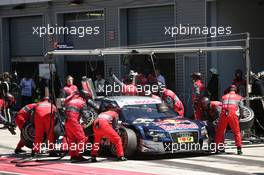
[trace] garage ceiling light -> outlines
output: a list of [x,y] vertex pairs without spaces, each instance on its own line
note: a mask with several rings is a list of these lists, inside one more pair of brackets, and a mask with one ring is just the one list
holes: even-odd
[[101,12],[89,12],[85,14],[88,16],[95,17],[101,17],[105,15]]
[[23,3],[24,4],[19,4],[13,7],[13,9],[19,10],[24,9],[25,9],[26,5]]
[[83,3],[83,0],[71,0],[69,4],[72,5],[79,5]]

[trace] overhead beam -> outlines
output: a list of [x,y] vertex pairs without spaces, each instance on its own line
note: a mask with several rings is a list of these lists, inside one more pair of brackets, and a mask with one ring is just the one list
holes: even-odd
[[182,53],[199,52],[220,51],[242,51],[246,49],[245,47],[239,46],[218,46],[214,47],[188,47],[168,48],[153,48],[125,49],[120,48],[106,49],[102,49],[82,50],[56,50],[48,52],[46,55],[54,56],[59,55],[66,55],[64,56],[70,55],[74,55],[78,56],[85,55],[101,55],[101,56],[106,55],[110,55],[131,54],[142,54],[163,53]]

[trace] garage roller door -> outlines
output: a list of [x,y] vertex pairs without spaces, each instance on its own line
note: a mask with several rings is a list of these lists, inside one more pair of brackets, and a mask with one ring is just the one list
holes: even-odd
[[10,37],[11,55],[12,57],[35,56],[39,56],[44,54],[43,51],[43,36],[41,39],[38,35],[33,35],[33,27],[37,27],[42,26],[42,16],[31,16],[29,17],[25,17],[11,18],[10,21]]
[[168,6],[151,7],[143,8],[136,8],[128,9],[128,44],[130,45],[148,43],[155,42],[173,40],[168,35],[164,35],[165,29],[164,31],[164,26],[174,26],[174,6],[170,5]]

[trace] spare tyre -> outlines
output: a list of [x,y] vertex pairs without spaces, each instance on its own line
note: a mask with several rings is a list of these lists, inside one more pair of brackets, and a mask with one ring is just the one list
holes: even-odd
[[242,105],[240,107],[240,115],[239,120],[240,128],[241,130],[245,130],[249,129],[253,126],[254,120],[254,113],[252,109],[246,106]]
[[[137,151],[138,143],[136,134],[132,129],[126,128],[120,128],[119,130],[119,134],[121,138],[124,152],[124,155],[127,157],[131,157]],[[114,144],[111,144],[111,151],[113,155],[116,155],[116,150]]]

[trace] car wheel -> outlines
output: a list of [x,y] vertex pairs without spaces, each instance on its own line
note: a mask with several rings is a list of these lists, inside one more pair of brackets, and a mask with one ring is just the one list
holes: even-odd
[[251,128],[254,122],[254,113],[252,109],[246,106],[240,106],[240,120],[239,118],[240,128],[242,130],[246,130]]
[[[136,133],[131,129],[127,128],[120,128],[119,130],[119,134],[121,138],[124,152],[124,155],[127,157],[131,157],[137,151],[137,147],[138,145]],[[111,151],[113,155],[116,155],[115,145],[111,144]]]
[[93,123],[96,118],[98,117],[98,113],[92,108],[89,108],[89,109],[86,114],[87,114],[86,118],[85,119],[83,118],[80,119],[80,123],[82,123],[86,125],[86,127],[90,127]]

